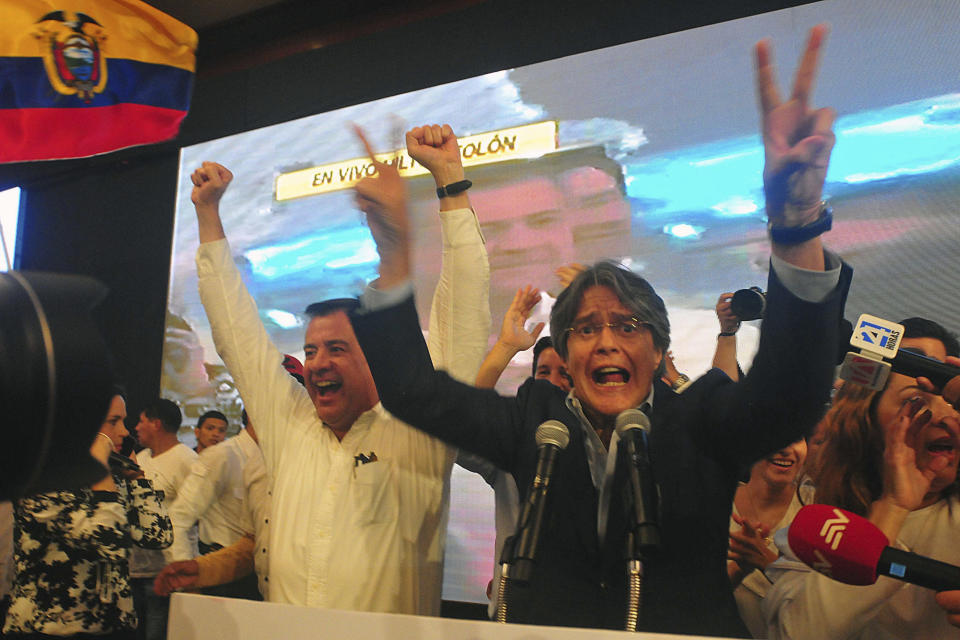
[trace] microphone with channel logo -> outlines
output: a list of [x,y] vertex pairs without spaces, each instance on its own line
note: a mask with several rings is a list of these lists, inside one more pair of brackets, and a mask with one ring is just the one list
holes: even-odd
[[847,353],[840,372],[840,378],[873,389],[883,389],[891,371],[912,377],[926,377],[943,396],[946,401],[956,406],[960,400],[960,368],[920,354],[900,348],[905,329],[902,325],[863,313],[859,318],[850,340],[850,345],[861,350]]
[[960,589],[960,567],[888,546],[887,536],[866,518],[829,505],[808,505],[799,510],[788,530],[789,547],[800,560],[818,572],[843,583],[854,585],[873,585],[879,576],[885,576],[937,591]]

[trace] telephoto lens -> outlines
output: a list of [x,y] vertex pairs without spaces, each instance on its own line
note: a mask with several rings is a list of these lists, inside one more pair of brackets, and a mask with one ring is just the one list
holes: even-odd
[[112,373],[106,344],[95,325],[91,311],[107,293],[106,287],[93,279],[81,276],[12,271],[0,274],[0,405],[3,409],[3,422],[0,426],[0,500],[60,489],[70,490],[91,484],[107,475],[107,469],[89,454],[90,446],[106,413],[112,391]]

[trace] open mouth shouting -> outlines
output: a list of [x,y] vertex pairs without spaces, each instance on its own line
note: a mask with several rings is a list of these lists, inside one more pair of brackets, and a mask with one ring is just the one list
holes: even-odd
[[602,387],[617,387],[624,386],[629,382],[630,374],[626,369],[610,366],[606,366],[594,370],[592,373],[592,378],[595,384]]
[[334,394],[341,389],[343,385],[342,381],[334,380],[319,380],[314,383],[317,393],[321,397],[326,397]]
[[928,428],[928,433],[924,443],[923,447],[927,454],[931,456],[941,456],[945,457],[949,460],[953,460],[958,453],[958,447],[960,447],[960,436],[944,425],[934,425]]

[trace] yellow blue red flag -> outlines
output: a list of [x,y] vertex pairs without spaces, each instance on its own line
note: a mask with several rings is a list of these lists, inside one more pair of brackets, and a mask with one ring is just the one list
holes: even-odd
[[126,147],[157,142],[175,137],[187,112],[192,92],[197,38],[196,31],[139,0],[18,0],[5,3],[0,21],[0,162],[58,159],[90,156]]

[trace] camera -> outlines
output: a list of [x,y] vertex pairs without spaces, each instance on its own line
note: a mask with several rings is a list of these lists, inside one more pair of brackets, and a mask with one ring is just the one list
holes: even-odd
[[47,491],[87,486],[107,475],[107,470],[89,455],[89,448],[102,421],[112,393],[112,376],[107,347],[93,320],[92,309],[107,293],[106,286],[88,277],[44,273],[12,271],[0,274],[0,400],[4,423],[0,429],[0,501]]
[[764,291],[758,287],[754,286],[746,289],[740,289],[733,294],[730,304],[730,310],[741,321],[746,321],[759,319],[763,318],[766,306],[766,299]]

